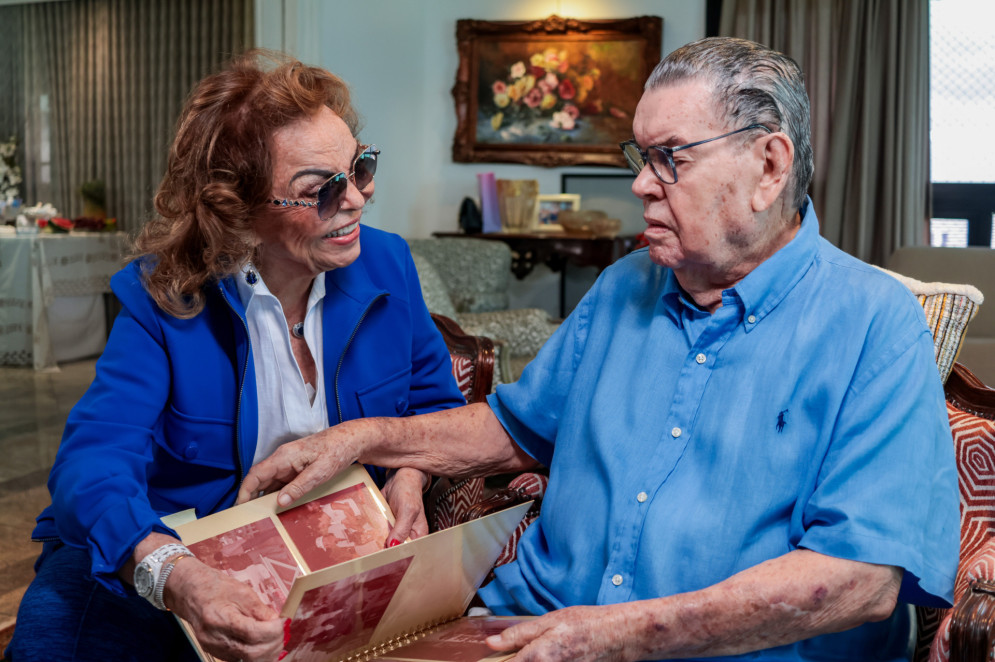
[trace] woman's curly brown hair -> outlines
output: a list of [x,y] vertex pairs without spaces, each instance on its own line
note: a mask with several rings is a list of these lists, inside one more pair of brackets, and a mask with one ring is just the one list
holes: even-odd
[[317,113],[325,105],[338,115],[356,135],[359,123],[346,84],[333,74],[274,52],[254,50],[233,59],[224,70],[201,79],[185,103],[168,156],[167,168],[154,200],[157,215],[144,226],[135,242],[136,255],[145,256],[143,278],[149,293],[164,311],[179,318],[193,317],[204,308],[204,286],[237,272],[252,255],[256,241],[252,226],[253,217],[267,201],[273,174],[268,140],[277,129]]

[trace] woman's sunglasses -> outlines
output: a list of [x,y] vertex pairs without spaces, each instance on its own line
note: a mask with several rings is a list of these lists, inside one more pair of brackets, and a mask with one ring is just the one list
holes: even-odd
[[320,219],[324,220],[335,214],[339,208],[348,186],[348,180],[352,179],[357,188],[361,191],[365,190],[372,182],[377,168],[377,162],[380,152],[375,145],[361,146],[361,152],[356,158],[352,165],[352,172],[348,174],[341,172],[332,176],[322,184],[317,193],[316,201],[301,200],[275,199],[270,201],[275,205],[285,207],[316,207]]

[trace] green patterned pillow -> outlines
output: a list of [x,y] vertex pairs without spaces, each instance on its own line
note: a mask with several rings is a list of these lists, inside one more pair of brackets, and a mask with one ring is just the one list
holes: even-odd
[[974,317],[984,300],[983,294],[976,287],[966,284],[951,284],[936,282],[924,282],[884,269],[880,269],[898,280],[911,290],[923,306],[927,321],[933,336],[936,360],[942,381],[945,383],[960,350],[968,324]]

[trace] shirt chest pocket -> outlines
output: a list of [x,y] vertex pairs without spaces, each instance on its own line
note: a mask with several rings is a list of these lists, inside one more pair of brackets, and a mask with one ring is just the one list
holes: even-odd
[[407,412],[409,403],[408,398],[410,386],[411,374],[409,369],[403,369],[374,384],[357,390],[356,394],[360,411],[362,417],[397,417],[402,416]]
[[187,415],[171,406],[164,420],[163,435],[156,440],[164,452],[180,462],[209,467],[231,470],[235,469],[234,420]]

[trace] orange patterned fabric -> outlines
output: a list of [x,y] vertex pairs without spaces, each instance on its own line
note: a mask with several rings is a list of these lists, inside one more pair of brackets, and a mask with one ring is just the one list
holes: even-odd
[[[995,422],[958,409],[948,401],[947,406],[957,461],[961,502],[961,545],[960,560],[954,593],[955,601],[959,600],[974,579],[995,576]],[[930,662],[947,662],[950,658],[950,646],[949,631],[951,616],[950,610],[937,610],[936,617],[939,621],[938,631],[931,645],[929,657]],[[920,622],[929,625],[932,618],[920,614]]]

